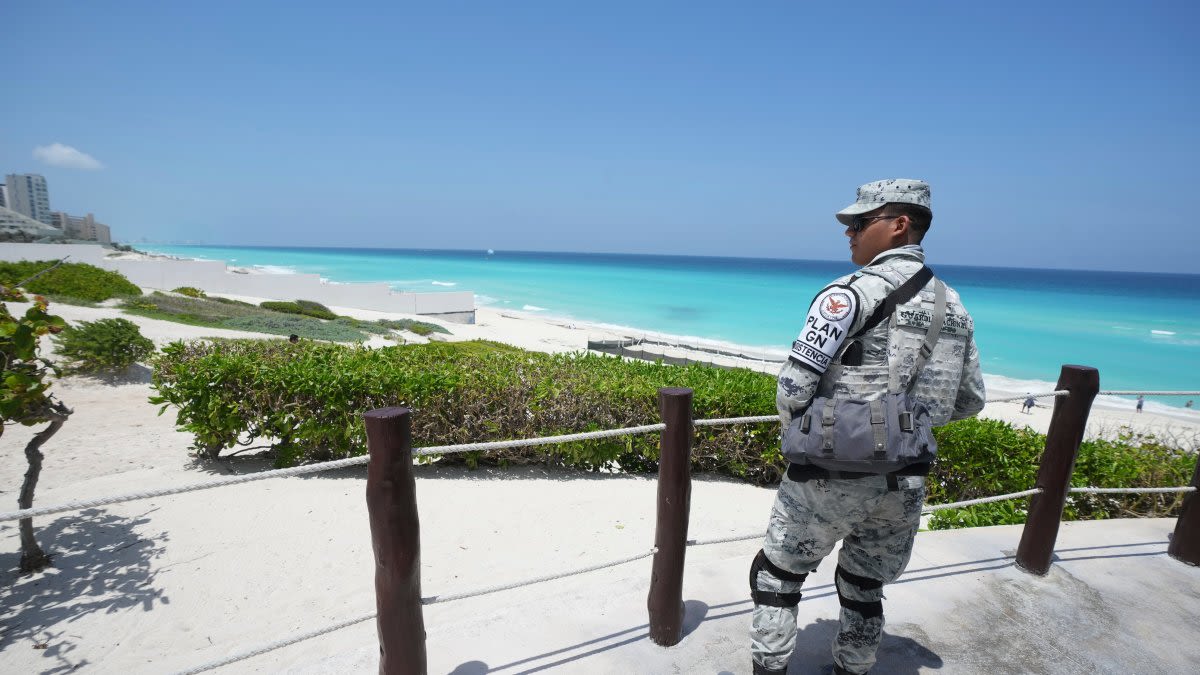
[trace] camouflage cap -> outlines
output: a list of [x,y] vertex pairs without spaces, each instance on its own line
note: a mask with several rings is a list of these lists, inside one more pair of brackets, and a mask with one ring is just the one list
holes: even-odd
[[856,202],[836,213],[837,220],[847,226],[851,225],[855,217],[881,207],[888,203],[906,203],[931,208],[930,185],[924,181],[912,179],[887,179],[864,184],[858,188]]

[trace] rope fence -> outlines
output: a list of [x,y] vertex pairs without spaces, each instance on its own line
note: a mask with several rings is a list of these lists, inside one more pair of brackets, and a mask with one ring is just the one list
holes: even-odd
[[1057,391],[1034,394],[1030,394],[987,399],[984,403],[992,403],[1018,401],[1023,401],[1030,398],[1037,399],[1041,398],[1069,396],[1070,392],[1066,390],[1055,390]]
[[[364,456],[224,478],[175,487],[141,491],[94,499],[73,501],[69,503],[0,513],[0,522],[50,515],[145,499],[172,495],[277,478],[297,476],[368,464],[369,456]],[[665,423],[524,439],[423,447],[413,449],[413,456],[430,456],[547,445],[614,437],[652,433],[665,430]],[[696,427],[767,423],[779,421],[777,414],[728,418],[693,419],[692,424]],[[988,399],[988,403],[1016,401],[1031,398],[1063,397],[1071,394],[1066,390],[1057,390],[1052,392]],[[1200,391],[1143,391],[1099,391],[1098,393],[1116,395],[1200,395]],[[1187,490],[1172,488],[1158,488],[1163,492]],[[951,506],[938,506],[937,509],[946,508]]]
[[1155,396],[1200,396],[1200,391],[1136,391],[1114,390],[1103,390],[1096,392],[1101,395],[1132,395]]
[[[0,522],[54,514],[138,500],[204,490],[262,480],[296,476],[367,464],[370,456],[365,455],[345,459],[224,478],[169,488],[141,491],[101,498],[75,501],[60,505],[33,508],[9,512],[0,513]],[[664,430],[665,424],[660,423],[636,427],[595,431],[530,439],[465,444],[454,446],[431,446],[414,450],[414,456],[425,456],[571,442],[581,440],[647,433]]]
[[652,556],[657,552],[657,548],[653,548],[643,553],[613,561],[589,566],[577,569],[515,582],[459,593],[424,597],[420,600],[422,605],[430,605],[484,595],[522,587],[582,574],[629,563]]
[[605,430],[517,440],[471,443],[446,446],[431,446],[413,449],[413,456],[423,456],[524,447],[561,443],[619,436],[644,434],[665,430],[665,423],[653,424],[627,428]]
[[1071,487],[1068,492],[1077,493],[1106,494],[1131,494],[1154,493],[1188,493],[1197,491],[1196,486],[1180,486],[1178,487],[1159,487],[1137,488],[1112,488],[1090,487]]
[[288,646],[376,618],[377,612],[370,613],[349,619],[323,628],[302,633],[229,656],[207,662],[183,671],[179,671],[174,675],[193,675],[211,670]]

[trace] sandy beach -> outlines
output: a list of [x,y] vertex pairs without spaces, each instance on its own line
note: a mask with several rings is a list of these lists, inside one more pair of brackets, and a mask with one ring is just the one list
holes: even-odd
[[[85,672],[159,673],[178,671],[298,632],[323,626],[374,610],[373,568],[364,498],[365,467],[298,478],[278,479],[171,497],[150,499],[34,520],[38,539],[54,556],[54,567],[39,575],[16,576],[19,547],[15,522],[0,523],[0,672]],[[653,540],[654,477],[582,474],[534,468],[470,471],[433,465],[417,468],[417,487],[423,527],[423,594],[455,592],[646,552]],[[175,429],[171,410],[161,416],[150,402],[149,370],[137,367],[124,380],[69,376],[54,385],[55,394],[76,412],[44,449],[46,457],[34,504],[42,506],[265,470],[269,462],[249,456],[204,463],[189,454],[190,436]],[[541,352],[585,350],[588,340],[625,338],[614,330],[480,307],[474,325],[441,322],[456,340],[490,339]],[[701,538],[753,532],[764,525],[774,491],[717,478],[697,476],[692,493],[691,532]],[[371,621],[225,668],[220,672],[300,672],[330,655],[372,644],[375,624]],[[1111,434],[1125,424],[1139,431],[1196,438],[1200,421],[1182,415],[1136,414],[1129,410],[1094,408],[1088,433]],[[429,608],[426,618],[430,640],[453,641],[447,631],[478,614],[511,605],[520,597],[501,593],[474,601]],[[8,427],[0,441],[0,500],[13,509],[26,464],[20,452],[37,428]],[[155,344],[213,336],[275,338],[129,316]],[[1020,413],[1020,402],[989,404],[983,415],[1046,431],[1051,399],[1041,399],[1031,415]],[[72,323],[124,315],[116,308],[55,305],[51,309]],[[646,575],[647,562],[604,570],[593,583],[622,585]],[[334,312],[369,319],[404,316],[333,306]],[[564,587],[552,585],[535,593],[564,593]],[[697,561],[733,552],[696,553]]]

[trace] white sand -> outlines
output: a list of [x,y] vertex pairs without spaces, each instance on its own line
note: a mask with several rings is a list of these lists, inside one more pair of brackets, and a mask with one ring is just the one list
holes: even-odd
[[[55,567],[40,575],[16,577],[19,546],[15,521],[0,525],[0,672],[170,672],[374,610],[373,570],[364,497],[365,468],[309,477],[273,480],[173,497],[153,499],[35,520],[38,539],[55,557]],[[424,595],[455,592],[645,552],[653,541],[655,482],[647,477],[587,475],[531,468],[503,472],[424,467],[417,470],[422,525]],[[172,410],[158,417],[144,368],[127,382],[65,377],[53,391],[76,412],[44,449],[46,456],[35,504],[43,505],[201,481],[216,475],[262,471],[267,463],[250,457],[204,464],[189,456],[190,435],[174,430]],[[691,533],[701,538],[753,532],[764,526],[774,491],[728,481],[701,479],[693,485]],[[444,323],[457,339],[487,338],[545,352],[582,350],[587,340],[618,335],[601,327],[577,327],[481,308],[476,326]],[[375,624],[369,622],[222,670],[226,672],[275,672],[307,664],[372,641]],[[8,427],[0,441],[0,503],[13,509],[25,466],[21,451],[37,428]],[[475,601],[430,607],[425,614],[430,637],[445,640],[445,629],[523,596],[499,594]],[[1167,416],[1095,411],[1092,422],[1195,434],[1199,425]],[[182,337],[253,335],[128,316],[158,344]],[[1024,416],[1015,403],[990,405],[985,414],[1044,430],[1050,415],[1046,406]],[[53,311],[73,322],[120,315],[116,309],[54,306]],[[646,576],[646,561],[601,573],[602,582],[623,585]],[[336,312],[377,319],[383,314],[334,307]],[[562,587],[551,585],[537,593],[560,593]]]

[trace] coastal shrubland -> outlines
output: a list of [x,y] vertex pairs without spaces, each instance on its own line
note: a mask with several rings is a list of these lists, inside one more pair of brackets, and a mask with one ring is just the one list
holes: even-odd
[[[304,306],[294,303],[265,302],[258,306],[241,301],[217,297],[198,297],[186,294],[169,294],[155,292],[149,295],[124,301],[122,309],[132,314],[193,325],[240,330],[286,336],[295,334],[304,339],[343,342],[361,342],[370,335],[389,335],[395,327],[391,321],[368,321],[338,316],[318,303],[303,300]],[[277,305],[294,306],[297,311],[278,311]]]
[[282,313],[302,315],[320,319],[329,320],[336,319],[337,315],[321,304],[314,301],[301,300],[293,301],[265,301],[259,304],[262,308]]
[[[178,427],[193,434],[197,451],[210,458],[240,445],[268,444],[278,466],[353,456],[367,451],[361,413],[374,408],[398,405],[412,408],[414,443],[417,447],[544,436],[657,423],[657,388],[676,385],[693,388],[693,413],[696,419],[770,414],[774,412],[774,377],[745,370],[727,370],[700,365],[676,366],[587,354],[545,354],[489,342],[435,343],[370,350],[346,345],[276,341],[221,340],[168,345],[154,363],[155,403],[174,408]],[[970,419],[936,429],[940,458],[929,480],[931,504],[1025,490],[1033,485],[1045,436],[993,420]],[[1126,435],[1113,441],[1085,441],[1077,463],[1073,484],[1114,487],[1186,485],[1196,460],[1194,452],[1176,449],[1152,437]],[[539,463],[591,471],[647,472],[657,469],[658,435],[651,434],[539,447],[442,456],[439,462],[475,464]],[[764,485],[778,482],[786,466],[779,452],[777,423],[696,428],[692,468]],[[1181,501],[1175,496],[1073,495],[1065,519],[1177,514]],[[1023,522],[1026,499],[935,513],[930,527],[941,528]]]
[[116,272],[105,270],[85,263],[61,263],[52,260],[42,261],[0,262],[0,285],[15,287],[19,282],[27,292],[47,296],[57,301],[68,302],[72,299],[94,303],[114,298],[141,296],[141,289]]
[[199,288],[187,286],[179,287],[172,290],[171,292],[194,298],[206,298],[207,294]]

